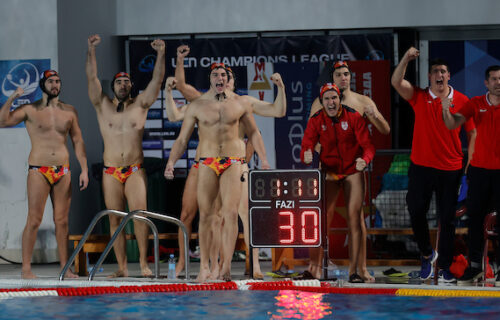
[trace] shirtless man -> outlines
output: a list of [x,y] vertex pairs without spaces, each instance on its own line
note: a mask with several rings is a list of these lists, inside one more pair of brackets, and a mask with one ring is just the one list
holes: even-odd
[[[250,96],[243,96],[251,104],[253,112],[257,115],[276,118],[283,117],[286,113],[286,98],[284,85],[280,75],[276,73],[271,76],[271,80],[278,86],[278,94],[273,104],[255,98]],[[175,73],[175,79],[167,80],[167,84],[165,87],[165,96],[170,95],[169,83],[177,88],[189,102],[194,100],[203,94],[185,81],[184,58],[190,53],[190,48],[186,45],[182,45],[177,48],[177,59]],[[198,209],[196,198],[197,174],[198,163],[190,169],[183,194],[181,217],[181,221],[185,224],[189,234],[191,234],[191,225]],[[243,224],[245,242],[248,247],[249,241],[248,214],[248,185],[245,179],[242,183],[242,192],[238,212]],[[177,108],[166,103],[167,115],[170,121],[182,121],[187,105]],[[263,275],[260,268],[258,249],[254,248],[253,260],[254,270],[253,278],[262,279]],[[235,78],[234,73],[229,68],[228,90],[233,93],[235,88]],[[183,269],[185,264],[183,255],[180,255],[176,268],[177,276]],[[180,253],[184,251],[183,232],[179,230],[178,240]],[[253,149],[250,141],[247,145],[247,154],[253,154]],[[242,166],[242,174],[248,171],[248,166],[246,162]],[[240,137],[243,138],[244,134],[243,128],[240,128]]]
[[[390,133],[390,126],[378,109],[375,103],[370,97],[356,93],[350,89],[351,77],[351,72],[347,63],[343,61],[338,61],[334,64],[332,76],[332,80],[339,88],[342,94],[342,104],[346,105],[355,110],[370,121],[380,133],[386,135]],[[316,98],[313,103],[311,109],[310,116],[314,115],[315,113],[323,108],[319,99],[320,98]]]
[[[351,72],[347,63],[343,61],[338,61],[333,65],[332,80],[338,87],[342,94],[342,104],[346,105],[355,110],[361,115],[366,117],[371,124],[382,134],[386,135],[390,133],[390,126],[378,109],[375,103],[370,97],[359,94],[351,90],[350,86],[351,80]],[[361,277],[366,281],[374,281],[374,279],[369,273],[366,266],[366,239],[367,233],[365,224],[361,222],[361,233],[360,237],[361,241],[361,245],[358,260],[358,268],[361,273]],[[318,97],[313,103],[311,107],[310,117],[323,108]],[[329,209],[333,200],[329,196],[327,199],[328,205]],[[361,216],[365,216],[362,212]],[[319,152],[318,148],[315,150]]]
[[[67,264],[68,216],[71,199],[71,173],[69,169],[69,154],[66,144],[68,135],[71,139],[77,159],[80,163],[81,171],[79,178],[80,191],[86,189],[88,184],[88,171],[86,154],[77,113],[74,107],[59,100],[58,96],[61,89],[61,81],[57,71],[47,70],[43,74],[40,84],[43,98],[30,104],[23,105],[10,112],[10,108],[14,100],[23,95],[24,91],[19,87],[7,100],[0,110],[0,127],[8,127],[16,125],[24,121],[29,135],[32,147],[28,160],[29,166],[27,181],[28,209],[27,221],[22,236],[22,278],[27,279],[36,278],[31,269],[31,259],[36,239],[38,229],[41,223],[47,198],[49,193],[53,207],[53,215],[55,226],[55,234],[57,243],[61,269]],[[76,278],[77,276],[68,270],[65,277]]]
[[[90,99],[96,110],[98,121],[104,144],[104,168],[102,185],[106,207],[115,210],[124,211],[126,199],[130,211],[147,209],[147,177],[145,171],[142,167],[143,159],[142,140],[148,109],[156,100],[160,91],[165,71],[165,43],[161,40],[155,40],[150,44],[157,53],[157,57],[151,81],[143,92],[133,99],[131,94],[132,83],[128,74],[124,72],[116,74],[112,83],[114,97],[110,98],[103,93],[100,81],[97,76],[97,66],[95,49],[102,39],[97,35],[93,35],[88,38],[88,52],[86,66],[86,72],[88,80],[88,91]],[[141,272],[143,276],[150,276],[152,273],[147,263],[148,229],[146,223],[134,221],[134,228],[139,248]],[[114,277],[127,277],[128,273],[125,249],[126,243],[125,236],[122,232],[113,245],[119,268]],[[114,233],[122,218],[110,216],[110,232]]]
[[[210,73],[210,89],[200,97],[191,103],[186,110],[180,134],[174,144],[164,173],[167,178],[173,178],[174,165],[186,149],[188,140],[196,124],[198,124],[199,145],[197,150],[200,161],[198,176],[197,196],[200,213],[199,231],[201,260],[198,280],[203,281],[209,278],[219,278],[219,271],[219,267],[213,267],[211,272],[209,264],[209,254],[212,242],[218,242],[214,238],[218,236],[220,228],[220,220],[216,217],[218,213],[212,210],[218,194],[220,194],[222,205],[220,213],[224,221],[222,232],[222,241],[223,259],[220,279],[230,280],[231,262],[237,235],[237,227],[238,207],[241,196],[241,186],[240,182],[242,164],[245,160],[245,150],[239,137],[239,126],[240,122],[245,126],[247,135],[254,146],[259,156],[262,160],[262,168],[267,169],[269,166],[262,138],[255,124],[251,107],[247,99],[231,93],[227,87],[228,77],[224,64],[214,64]],[[217,257],[210,254],[211,265],[218,264]],[[173,100],[170,94],[167,98],[172,105]]]

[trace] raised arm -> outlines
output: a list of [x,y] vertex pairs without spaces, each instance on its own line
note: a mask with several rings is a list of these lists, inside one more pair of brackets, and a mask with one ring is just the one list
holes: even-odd
[[195,106],[191,105],[186,111],[185,116],[179,135],[175,141],[172,147],[167,164],[165,170],[164,175],[166,179],[174,179],[174,165],[183,154],[186,150],[189,139],[194,129],[196,123],[195,110]]
[[452,130],[457,128],[461,126],[466,120],[465,116],[459,113],[456,113],[452,114],[450,110],[450,106],[452,102],[450,98],[444,98],[446,99],[442,99],[442,107],[443,119],[445,124],[448,129]]
[[269,162],[268,164],[267,156],[264,143],[261,135],[256,125],[255,120],[253,114],[249,108],[248,108],[244,115],[242,116],[241,120],[244,126],[246,135],[254,147],[261,161],[261,169],[269,169],[270,167]]
[[85,145],[83,139],[81,129],[79,125],[77,112],[74,108],[74,117],[72,122],[72,126],[70,130],[70,137],[72,142],[76,157],[80,165],[81,169],[81,173],[79,177],[79,181],[80,191],[86,189],[89,181],[88,174],[87,158],[85,149]]
[[285,87],[281,77],[279,73],[274,73],[271,77],[272,82],[276,85],[278,89],[278,93],[276,98],[273,103],[262,101],[250,96],[247,96],[250,101],[252,108],[254,113],[261,116],[278,118],[282,117],[286,115],[286,100]]
[[396,90],[405,100],[409,100],[413,97],[414,91],[412,84],[408,81],[404,79],[406,72],[407,67],[409,62],[416,59],[419,55],[419,50],[411,46],[406,52],[396,68],[393,73],[391,80],[391,84]]
[[365,100],[364,114],[368,119],[375,127],[380,133],[386,135],[390,133],[390,127],[388,123],[378,109],[376,105],[372,99],[366,96],[362,96]]
[[185,79],[184,58],[189,54],[190,50],[189,46],[185,45],[182,45],[177,48],[177,56],[175,72],[175,78],[177,82],[176,87],[186,99],[189,103],[190,102],[201,96],[202,93],[192,86],[186,83]]
[[185,112],[187,108],[187,105],[184,105],[178,108],[175,103],[172,96],[172,89],[176,87],[176,79],[173,77],[168,77],[166,83],[164,92],[165,94],[165,107],[168,120],[172,122],[182,121],[184,118]]
[[157,52],[156,60],[151,80],[143,92],[137,96],[137,99],[143,108],[148,108],[157,100],[161,87],[165,73],[165,42],[159,39],[155,39],[151,44],[152,48]]
[[0,109],[0,127],[9,127],[14,126],[27,119],[27,116],[25,111],[24,106],[19,107],[14,110],[11,113],[10,109],[14,100],[23,95],[24,91],[21,87],[17,87],[15,91],[6,101]]
[[91,101],[95,108],[100,108],[103,97],[102,87],[97,75],[97,67],[96,56],[95,49],[96,51],[96,46],[100,43],[101,39],[99,35],[91,35],[88,39],[88,48],[86,64],[86,72],[88,84],[88,94]]

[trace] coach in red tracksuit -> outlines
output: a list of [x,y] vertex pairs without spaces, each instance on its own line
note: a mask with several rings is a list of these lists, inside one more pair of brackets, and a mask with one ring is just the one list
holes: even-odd
[[[363,277],[367,271],[365,265],[363,270],[358,270],[358,261],[360,253],[361,242],[366,240],[361,238],[361,224],[365,223],[360,213],[364,195],[364,181],[362,172],[374,156],[375,150],[370,140],[366,122],[358,112],[340,103],[341,99],[341,93],[336,85],[327,83],[320,89],[320,99],[323,109],[319,111],[309,119],[302,142],[301,160],[308,165],[312,162],[314,146],[319,142],[321,146],[320,156],[321,166],[327,181],[326,187],[328,215],[327,225],[330,225],[334,210],[336,200],[340,191],[344,190],[348,215],[348,235],[350,260],[349,273],[349,282],[364,282]],[[321,278],[322,251],[318,249],[311,249],[310,253],[311,259],[309,270],[314,277]]]
[[[467,174],[469,181],[469,186],[466,205],[469,217],[469,255],[470,265],[458,281],[458,285],[465,285],[480,280],[483,273],[482,266],[482,260],[484,240],[483,235],[483,225],[486,214],[492,211],[500,212],[500,65],[492,65],[486,69],[484,83],[489,91],[484,95],[472,98],[464,105],[454,112],[450,110],[454,102],[447,99],[443,105],[443,119],[449,129],[455,129],[467,120],[472,118],[476,126],[477,134],[475,148]],[[497,245],[496,257],[497,261],[497,268],[495,286],[500,286],[500,250]],[[500,230],[500,218],[497,217],[497,230]]]
[[[392,76],[391,83],[401,97],[407,101],[413,109],[415,117],[412,142],[411,161],[408,173],[408,191],[406,197],[413,233],[421,255],[421,264],[420,277],[422,281],[433,277],[436,261],[439,268],[439,283],[452,283],[457,281],[449,269],[453,259],[455,234],[455,215],[459,183],[463,172],[463,159],[462,146],[459,135],[461,129],[448,130],[443,121],[442,114],[442,104],[451,99],[454,105],[453,110],[459,108],[467,102],[468,98],[448,84],[451,76],[447,62],[440,59],[429,60],[428,68],[429,87],[424,89],[416,87],[405,78],[406,70],[409,63],[419,57],[419,52],[416,48],[410,47],[401,59]],[[439,227],[438,249],[434,250],[431,244],[427,216],[434,191],[436,196],[436,204]],[[471,151],[475,134],[474,124],[470,121],[465,127],[469,138],[469,151]]]

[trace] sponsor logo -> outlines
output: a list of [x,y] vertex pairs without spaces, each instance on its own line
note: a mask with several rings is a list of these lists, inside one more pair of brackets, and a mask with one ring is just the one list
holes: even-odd
[[[269,81],[265,73],[266,69],[265,68],[266,64],[264,63],[255,63],[254,68],[255,66],[255,76],[250,86],[250,90],[270,90],[271,86]],[[261,97],[261,101],[262,99],[264,97]]]
[[348,125],[347,121],[342,121],[341,123],[341,127],[344,131],[348,129]]
[[2,94],[7,97],[11,96],[15,91],[17,87],[21,87],[24,91],[24,94],[21,96],[27,96],[31,94],[37,90],[39,82],[41,75],[39,71],[36,66],[31,63],[25,62],[16,65],[9,70],[5,77],[2,81],[1,88]]
[[154,66],[156,61],[156,57],[153,55],[147,55],[141,60],[138,67],[139,71],[144,72],[151,72],[154,70]]

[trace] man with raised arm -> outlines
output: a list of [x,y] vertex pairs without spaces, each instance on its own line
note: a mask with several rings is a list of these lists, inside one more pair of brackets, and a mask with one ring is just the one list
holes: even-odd
[[[226,280],[230,279],[231,265],[237,234],[237,227],[238,207],[241,197],[241,167],[245,160],[245,149],[239,136],[239,130],[240,122],[246,129],[246,133],[262,161],[262,168],[267,169],[269,166],[262,138],[255,124],[251,106],[246,99],[230,92],[227,86],[228,78],[226,67],[222,64],[213,64],[210,73],[210,89],[189,105],[185,112],[183,124],[179,136],[174,144],[164,173],[167,178],[173,178],[174,165],[186,149],[187,143],[196,123],[198,126],[199,143],[197,153],[199,160],[197,195],[200,214],[199,234],[201,259],[198,280],[203,281],[209,278],[221,278]],[[222,231],[222,244],[223,256],[222,269],[212,268],[212,274],[209,264],[209,255],[212,242],[218,242],[212,237],[217,237],[220,232],[220,220],[217,216],[218,212],[214,212],[213,206],[219,193],[221,198],[222,205],[220,213],[225,222]],[[218,264],[217,257],[210,254],[210,263]],[[167,103],[174,104],[171,94],[166,97]]]
[[[123,71],[118,73],[113,77],[112,88],[115,97],[109,97],[103,93],[100,81],[97,76],[96,47],[101,41],[99,35],[93,35],[88,38],[88,52],[86,66],[86,71],[88,82],[88,91],[90,99],[95,108],[100,129],[104,143],[104,152],[103,156],[104,166],[102,185],[106,208],[115,210],[124,211],[126,200],[130,211],[147,209],[147,177],[142,165],[144,159],[142,147],[142,140],[148,109],[156,100],[160,91],[165,71],[165,44],[163,40],[155,40],[150,44],[157,53],[156,61],[151,80],[144,91],[134,98],[131,97],[132,82],[129,75]],[[152,273],[147,263],[148,229],[146,223],[134,221],[134,228],[138,244],[140,256],[140,264],[142,275],[149,277]],[[125,247],[126,243],[125,236],[122,232],[114,244],[115,253],[119,267],[118,271],[113,274],[117,277],[127,277],[128,273]],[[110,216],[110,232],[114,233],[122,218]]]
[[[386,135],[390,133],[390,126],[378,109],[373,100],[369,97],[352,91],[350,87],[351,83],[351,71],[346,61],[338,61],[334,63],[332,75],[332,80],[334,84],[338,86],[342,95],[342,99],[341,103],[348,106],[367,118],[370,123],[382,134]],[[310,116],[314,115],[315,113],[323,108],[319,98],[316,98],[311,107]]]
[[[474,154],[470,162],[467,174],[469,179],[469,186],[466,205],[469,218],[468,234],[469,238],[469,255],[470,265],[465,271],[462,277],[458,279],[458,285],[466,285],[478,281],[483,274],[482,265],[484,238],[484,218],[490,212],[500,212],[500,66],[494,64],[486,69],[484,83],[488,91],[485,95],[475,97],[471,99],[464,105],[457,109],[454,105],[454,101],[450,99],[443,99],[443,118],[448,129],[453,130],[472,118],[477,129],[477,137]],[[497,267],[495,285],[500,287],[500,249],[497,245],[496,258]],[[500,220],[497,216],[497,230],[499,230]]]
[[[252,107],[253,112],[257,115],[276,118],[283,117],[286,113],[286,99],[285,88],[282,80],[280,74],[276,73],[270,77],[278,89],[278,93],[273,103],[262,101],[250,96],[243,96]],[[177,48],[177,57],[175,73],[175,78],[167,79],[167,84],[165,87],[165,96],[172,93],[169,89],[169,83],[181,92],[189,103],[203,94],[185,81],[184,60],[191,50],[188,45],[182,45]],[[181,220],[186,226],[190,235],[191,229],[191,224],[195,216],[198,209],[196,200],[197,172],[198,164],[195,164],[189,172],[186,182],[183,194]],[[242,187],[241,200],[239,206],[238,212],[242,221],[245,239],[245,243],[249,246],[248,207],[248,184],[246,179],[241,180]],[[177,108],[166,103],[166,107],[167,115],[170,121],[182,121],[187,105]],[[257,247],[253,251],[254,278],[263,278],[260,266]],[[235,74],[228,66],[228,88],[230,92],[234,92],[235,88]],[[178,275],[184,268],[184,258],[181,254],[176,269]],[[179,235],[178,239],[180,252],[184,250],[183,233],[179,229]],[[242,175],[248,172],[248,163],[242,164]],[[247,154],[254,152],[250,141],[247,145]],[[243,140],[244,134],[244,130],[240,127],[240,136]]]
[[[460,129],[448,130],[443,120],[442,113],[442,104],[449,99],[453,100],[455,107],[459,108],[469,100],[466,96],[452,88],[448,83],[450,79],[450,72],[447,63],[440,59],[430,61],[428,77],[431,85],[425,89],[418,88],[404,78],[408,64],[419,56],[419,51],[412,46],[407,51],[394,71],[391,81],[392,85],[396,90],[411,106],[415,114],[415,119],[411,155],[411,162],[408,174],[409,180],[406,200],[411,221],[413,232],[421,254],[421,266],[420,277],[423,281],[433,276],[433,267],[437,260],[439,270],[439,281],[446,283],[457,282],[454,276],[449,269],[453,259],[454,247],[455,227],[454,223],[459,184],[462,174],[463,160],[462,147],[459,136]],[[430,240],[428,222],[426,217],[434,191],[436,192],[437,212],[440,224],[439,245],[438,251],[433,250]],[[466,125],[466,129],[471,137],[475,126],[471,122]]]
[[[39,226],[42,221],[46,201],[49,194],[52,202],[56,237],[61,269],[67,264],[68,246],[68,216],[71,199],[71,173],[69,167],[69,154],[66,144],[68,135],[71,139],[81,170],[79,181],[80,190],[86,189],[88,184],[88,170],[86,153],[76,110],[73,106],[60,101],[58,97],[61,89],[61,81],[57,72],[53,70],[48,70],[43,73],[40,83],[43,98],[30,104],[23,105],[10,112],[10,108],[14,100],[23,95],[24,91],[19,87],[7,100],[0,110],[0,127],[8,127],[16,125],[24,121],[29,135],[32,147],[28,160],[29,167],[27,180],[28,212],[27,220],[22,237],[22,278],[27,279],[36,278],[31,269],[31,259]],[[77,278],[69,269],[65,276],[71,278]]]

